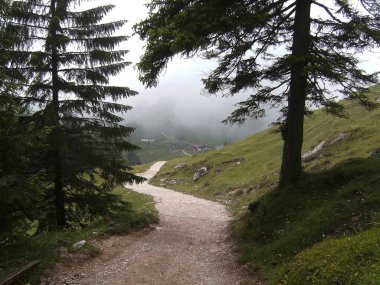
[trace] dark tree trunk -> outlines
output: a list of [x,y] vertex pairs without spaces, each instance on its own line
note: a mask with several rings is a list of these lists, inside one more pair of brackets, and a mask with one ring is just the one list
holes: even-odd
[[54,155],[54,176],[55,174],[54,181],[54,188],[55,204],[56,220],[57,226],[61,228],[65,226],[66,224],[65,202],[65,197],[63,189],[62,181],[61,166],[61,158],[60,151],[56,148]]
[[296,10],[294,26],[292,57],[296,60],[291,69],[291,78],[288,102],[288,106],[284,137],[284,142],[283,153],[279,184],[279,188],[282,189],[287,185],[295,181],[300,176],[302,169],[301,155],[303,139],[303,128],[305,108],[305,104],[307,89],[307,56],[309,52],[310,42],[310,33],[311,19],[310,15],[311,5],[311,0],[296,0]]
[[[63,228],[66,224],[65,201],[65,197],[63,189],[62,176],[62,161],[60,145],[61,137],[59,113],[59,91],[58,60],[58,53],[55,39],[56,37],[56,31],[53,26],[51,31],[51,35],[52,41],[51,45],[52,51],[52,78],[53,120],[54,124],[53,139],[53,145],[54,177],[54,192],[55,204],[56,220],[57,226]],[[53,19],[55,15],[56,5],[56,0],[51,0],[51,13]]]

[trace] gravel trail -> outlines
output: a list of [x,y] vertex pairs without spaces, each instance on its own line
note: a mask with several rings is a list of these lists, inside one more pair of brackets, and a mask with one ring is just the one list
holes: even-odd
[[[236,257],[232,250],[233,245],[228,236],[228,226],[230,217],[224,206],[217,203],[144,183],[139,185],[127,186],[138,192],[148,194],[153,196],[157,204],[156,206],[160,214],[160,223],[149,230],[140,231],[127,236],[115,236],[101,242],[97,246],[101,248],[102,254],[95,258],[84,260],[78,259],[73,261],[60,264],[50,272],[49,284],[82,285],[101,285],[105,284],[120,285],[125,284],[138,285],[142,284],[151,285],[209,285],[258,284],[250,280],[242,268],[236,262]],[[140,175],[151,179],[165,162],[157,162],[147,171]]]

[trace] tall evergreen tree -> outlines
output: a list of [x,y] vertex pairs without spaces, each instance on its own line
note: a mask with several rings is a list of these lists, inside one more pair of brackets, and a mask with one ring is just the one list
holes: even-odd
[[[155,86],[160,73],[175,55],[190,56],[200,54],[209,59],[218,59],[218,67],[203,81],[207,92],[231,95],[244,91],[252,93],[224,122],[229,123],[243,123],[247,116],[257,118],[265,115],[265,108],[283,106],[282,132],[284,145],[279,185],[281,189],[298,178],[302,171],[301,156],[303,137],[303,122],[309,106],[324,106],[326,111],[343,116],[343,107],[334,100],[338,93],[362,103],[368,107],[372,106],[365,96],[368,85],[377,82],[376,76],[367,74],[358,67],[357,55],[366,49],[380,44],[380,3],[376,0],[345,1],[341,0],[328,1],[316,0],[238,0],[234,1],[212,0],[152,0],[148,6],[150,10],[148,18],[136,25],[135,29],[142,39],[147,40],[146,50],[138,65],[141,81],[149,87]],[[331,87],[337,88],[333,93]]]
[[7,71],[22,87],[22,101],[36,111],[32,114],[39,127],[48,133],[46,156],[41,162],[45,170],[46,192],[46,225],[62,227],[71,222],[106,213],[122,203],[111,192],[115,185],[130,182],[141,182],[142,178],[129,173],[129,169],[119,157],[120,152],[137,149],[126,140],[133,129],[121,125],[122,119],[119,114],[127,112],[131,107],[116,103],[120,99],[137,94],[127,87],[109,86],[109,77],[117,74],[130,64],[123,59],[127,50],[116,49],[119,45],[127,40],[127,36],[117,36],[113,35],[126,21],[103,22],[104,18],[115,6],[107,5],[80,11],[78,6],[84,1],[74,0],[23,0],[13,1],[11,13],[11,29],[17,30],[24,29],[23,39],[11,53],[11,59],[8,64]]

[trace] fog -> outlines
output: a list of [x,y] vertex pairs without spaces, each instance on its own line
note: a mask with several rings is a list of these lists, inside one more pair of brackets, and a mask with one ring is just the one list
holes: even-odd
[[225,98],[213,95],[205,95],[201,79],[206,77],[209,72],[216,66],[215,62],[199,58],[187,59],[176,57],[168,64],[168,69],[159,77],[159,85],[155,88],[147,89],[137,80],[138,74],[135,66],[143,52],[144,44],[133,32],[132,26],[147,16],[147,10],[144,5],[147,1],[133,1],[110,0],[106,3],[117,4],[116,10],[109,16],[111,20],[125,18],[130,22],[123,28],[122,33],[132,35],[128,42],[123,47],[130,51],[126,58],[132,65],[119,75],[111,80],[111,84],[127,86],[139,92],[139,95],[120,101],[134,108],[125,115],[125,124],[134,125],[159,131],[165,131],[172,134],[184,131],[204,135],[222,142],[226,140],[230,142],[242,139],[264,129],[277,118],[275,111],[269,110],[267,115],[262,119],[258,120],[248,119],[243,126],[227,126],[221,123],[235,108],[235,104],[246,99],[249,94],[241,94],[237,96]]
[[161,78],[158,87],[153,89],[145,89],[140,86],[136,86],[140,94],[123,102],[134,107],[133,111],[129,112],[125,118],[127,124],[135,124],[142,125],[147,128],[165,131],[173,134],[184,130],[193,133],[203,134],[218,140],[222,143],[224,140],[233,141],[239,140],[258,131],[266,128],[275,118],[274,112],[269,112],[267,116],[261,120],[249,120],[242,126],[227,126],[221,123],[235,108],[235,104],[240,101],[245,99],[247,95],[242,95],[225,98],[219,96],[202,94],[202,86],[201,79],[205,72],[209,70],[213,64],[202,59],[188,60],[181,59],[169,65],[167,72]]

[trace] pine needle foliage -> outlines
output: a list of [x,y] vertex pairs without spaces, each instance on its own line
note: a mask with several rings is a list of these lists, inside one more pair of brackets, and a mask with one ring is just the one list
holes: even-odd
[[29,111],[22,103],[17,93],[18,87],[9,75],[5,72],[5,68],[10,57],[8,51],[13,48],[20,39],[17,34],[11,34],[7,26],[7,16],[10,6],[10,1],[0,1],[0,206],[0,246],[8,243],[18,237],[26,235],[26,231],[30,226],[30,221],[36,218],[35,204],[38,199],[39,178],[41,177],[41,172],[37,165],[43,134],[37,130],[35,125],[29,118]]
[[70,0],[24,0],[13,1],[10,14],[9,30],[21,31],[22,39],[15,49],[9,51],[11,58],[8,62],[6,70],[21,87],[20,96],[24,104],[35,110],[32,117],[47,134],[45,156],[41,162],[44,170],[44,190],[45,208],[41,209],[44,214],[39,223],[42,228],[55,226],[62,227],[109,213],[112,208],[122,207],[123,203],[111,192],[115,185],[132,182],[142,182],[141,178],[130,173],[128,167],[120,157],[121,152],[135,150],[137,147],[126,140],[133,129],[121,124],[123,120],[120,115],[132,108],[118,103],[119,99],[138,94],[128,87],[110,86],[109,79],[120,72],[131,63],[123,60],[128,51],[119,49],[119,45],[126,41],[127,37],[113,34],[127,22],[125,21],[106,22],[104,18],[115,6],[106,5],[79,11],[80,4],[84,1]]
[[148,4],[149,12],[148,18],[135,25],[135,32],[147,42],[146,50],[138,65],[141,81],[149,87],[157,86],[159,74],[166,68],[169,61],[177,54],[187,57],[197,55],[217,60],[218,65],[203,81],[205,89],[212,94],[217,93],[229,96],[243,92],[250,94],[247,99],[237,104],[237,109],[223,122],[242,124],[247,117],[259,118],[265,115],[265,109],[269,107],[282,108],[284,116],[280,118],[281,129],[284,140],[284,147],[280,181],[281,188],[295,180],[301,174],[301,155],[303,132],[303,119],[311,106],[322,106],[331,113],[340,116],[344,116],[343,106],[335,101],[337,94],[359,101],[368,108],[373,106],[364,95],[368,87],[377,81],[375,74],[367,74],[358,67],[358,54],[369,48],[380,46],[380,3],[376,0],[341,1],[303,0],[240,0],[234,1],[212,0],[203,1],[195,0],[153,0]]

